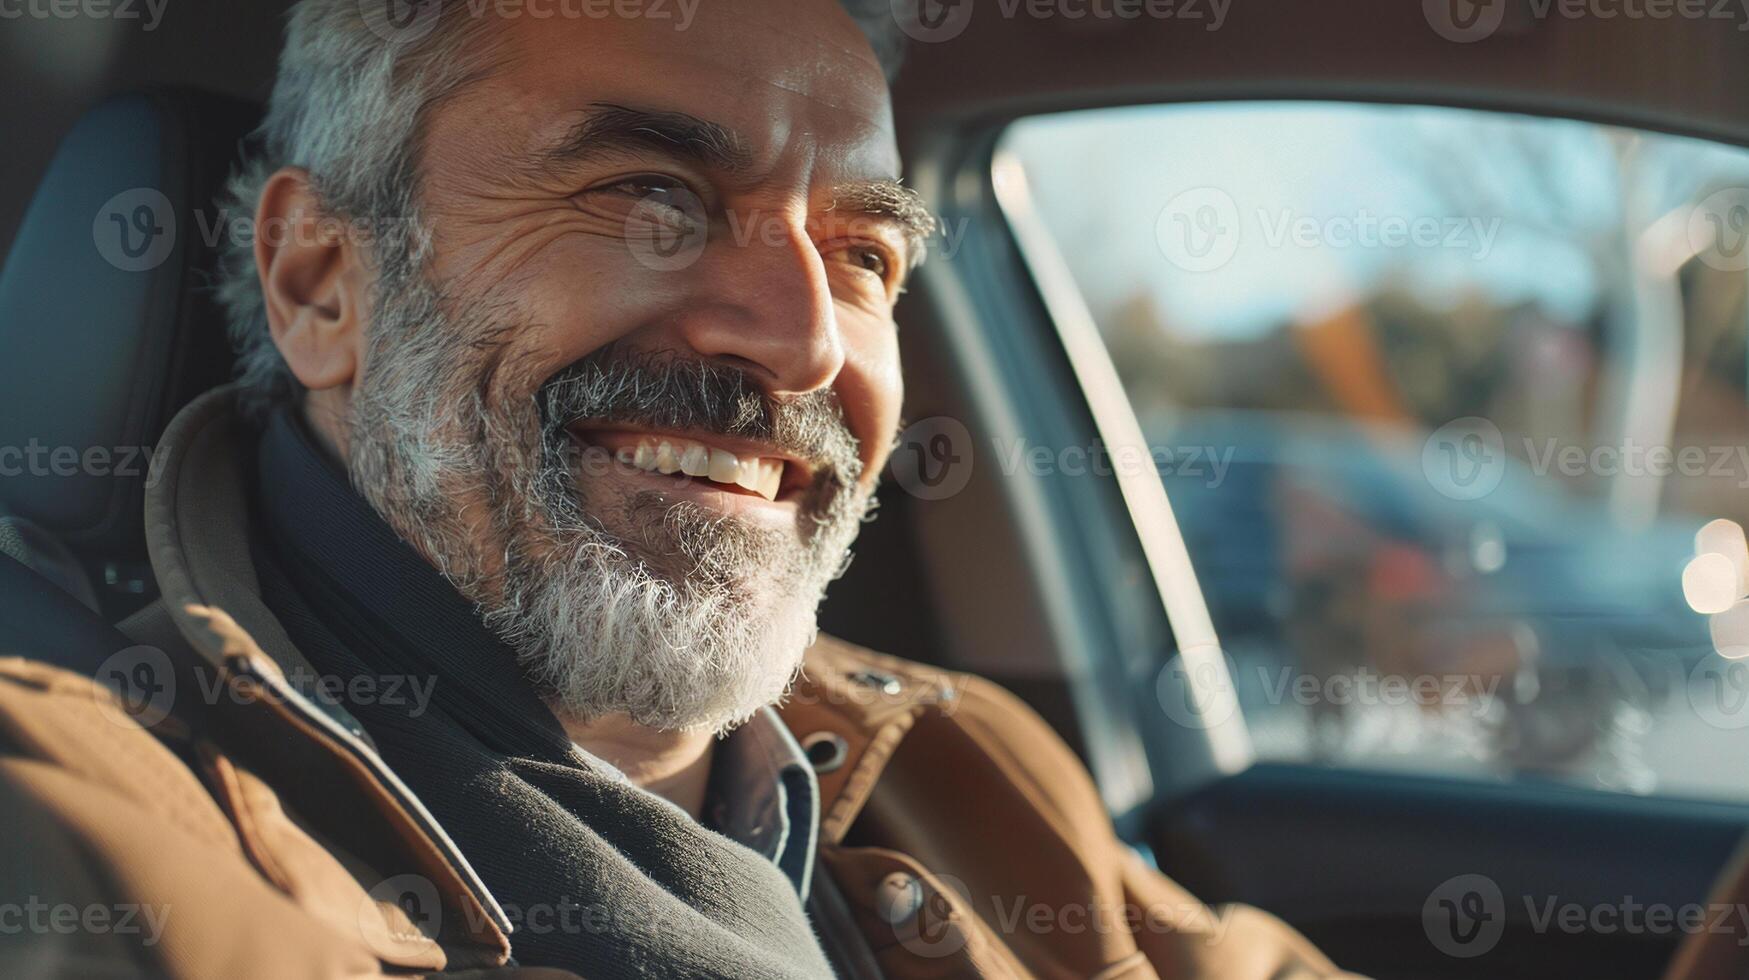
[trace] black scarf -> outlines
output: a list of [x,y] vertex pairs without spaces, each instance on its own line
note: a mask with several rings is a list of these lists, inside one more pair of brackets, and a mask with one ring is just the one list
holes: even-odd
[[253,546],[265,603],[389,763],[430,809],[481,875],[516,927],[510,941],[518,963],[566,968],[590,978],[818,978],[832,975],[791,883],[769,860],[690,819],[684,812],[583,761],[504,643],[483,626],[473,607],[352,490],[342,469],[319,448],[292,409],[280,409],[264,429],[257,460],[258,537]]

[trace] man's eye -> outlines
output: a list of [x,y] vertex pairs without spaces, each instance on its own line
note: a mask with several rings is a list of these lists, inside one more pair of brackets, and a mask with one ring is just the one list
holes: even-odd
[[850,262],[858,267],[874,273],[884,282],[888,279],[891,265],[884,250],[870,246],[850,246],[844,250]]
[[617,199],[616,208],[624,208],[630,216],[670,225],[685,225],[704,221],[704,208],[702,200],[680,180],[660,175],[644,174],[622,179],[587,190],[584,195],[600,195]]
[[682,182],[657,175],[639,175],[599,188],[605,191],[639,199],[648,199],[655,203],[678,203],[682,195],[690,193]]

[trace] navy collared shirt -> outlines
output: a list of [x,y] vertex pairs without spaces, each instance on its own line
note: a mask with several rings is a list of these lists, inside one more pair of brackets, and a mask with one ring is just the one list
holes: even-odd
[[[816,775],[801,746],[769,706],[724,737],[715,748],[704,815],[706,825],[773,862],[790,880],[804,904],[808,898],[820,823],[820,797]],[[623,772],[578,746],[572,746],[586,765],[624,780]]]

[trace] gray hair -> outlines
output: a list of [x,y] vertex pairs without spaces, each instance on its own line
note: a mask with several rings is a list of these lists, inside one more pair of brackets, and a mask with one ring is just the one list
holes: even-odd
[[[268,177],[283,166],[303,167],[325,213],[369,234],[370,259],[383,277],[403,279],[423,267],[429,244],[418,216],[417,159],[425,114],[464,84],[491,69],[497,49],[486,39],[485,18],[468,16],[467,4],[450,0],[299,0],[290,12],[275,83],[251,153],[228,184],[223,205],[230,215],[253,216]],[[250,237],[234,236],[223,245],[216,291],[227,314],[244,412],[253,415],[302,391],[271,338]],[[889,79],[896,73],[904,42],[886,0],[839,0],[869,40]],[[412,16],[396,23],[391,5]]]

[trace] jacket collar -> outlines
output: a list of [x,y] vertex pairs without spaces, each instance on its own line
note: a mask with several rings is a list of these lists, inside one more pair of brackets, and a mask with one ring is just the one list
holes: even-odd
[[432,687],[434,699],[481,743],[507,755],[563,761],[571,753],[571,742],[555,716],[517,664],[515,652],[486,627],[475,608],[419,552],[401,538],[353,487],[342,469],[317,442],[293,410],[283,406],[271,415],[260,440],[256,494],[263,526],[294,582],[312,581],[333,602],[345,606],[361,640],[374,650],[372,670],[444,679]]
[[883,655],[822,634],[807,653],[801,678],[779,711],[816,767],[822,808],[820,843],[824,846],[840,845],[867,802],[881,775],[906,736],[925,715],[952,715],[967,676]]
[[419,800],[386,765],[348,715],[312,702],[285,680],[288,669],[316,676],[262,600],[249,546],[249,513],[241,462],[247,458],[235,410],[236,386],[226,385],[198,397],[175,416],[161,439],[158,470],[146,487],[145,514],[147,545],[163,606],[204,670],[233,685],[252,685],[263,692],[240,701],[218,698],[223,709],[251,715],[240,726],[246,729],[272,728],[275,739],[308,740],[301,747],[332,763],[338,772],[364,773],[365,803],[398,830],[394,842],[461,911],[470,940],[506,955],[511,924],[464,856]]

